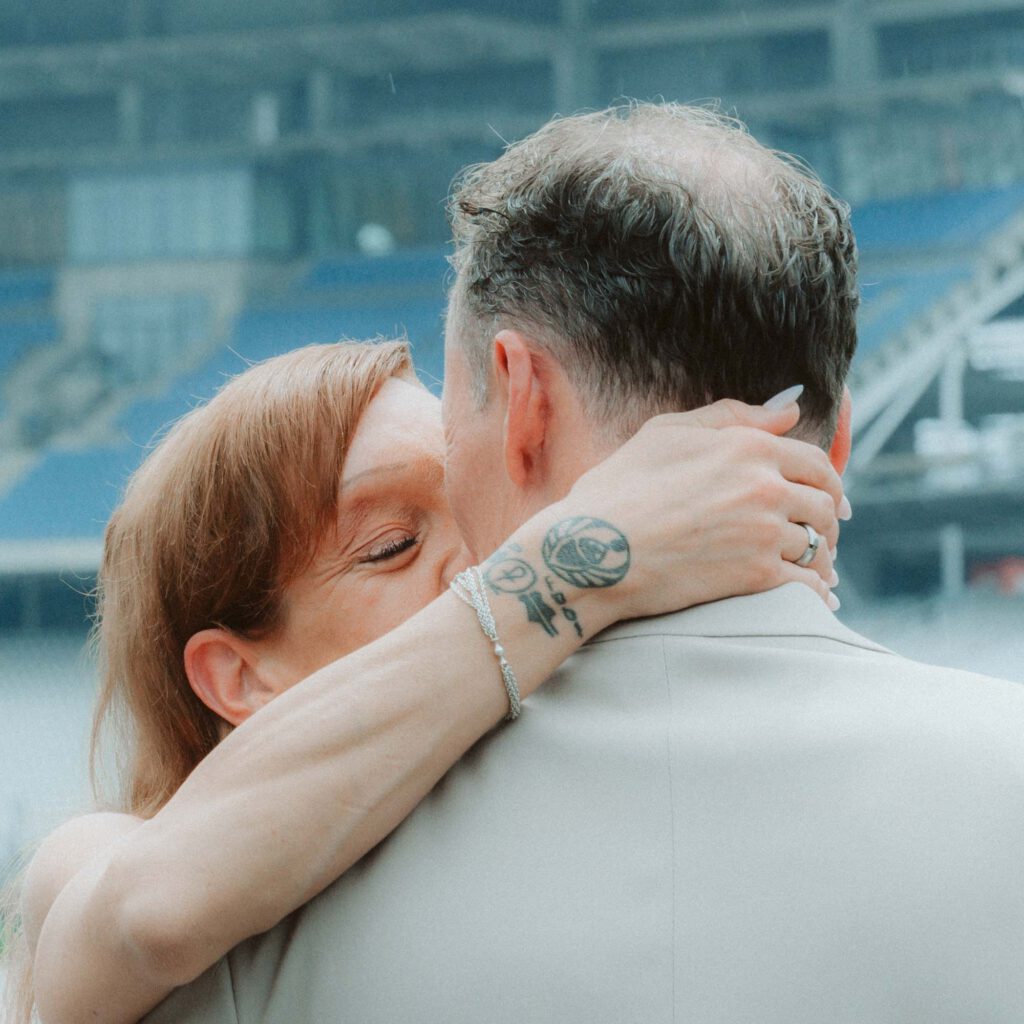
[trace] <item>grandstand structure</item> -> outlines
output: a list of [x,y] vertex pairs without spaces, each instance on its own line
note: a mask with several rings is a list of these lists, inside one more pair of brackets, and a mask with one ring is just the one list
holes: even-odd
[[0,9],[0,632],[80,627],[106,521],[124,481],[156,432],[248,362],[312,341],[408,334],[424,377],[440,381],[446,231],[442,203],[453,174],[559,114],[631,97],[721,101],[766,142],[804,157],[853,207],[863,255],[861,348],[855,364],[856,452],[849,485],[856,512],[843,541],[844,600],[853,608],[883,595],[961,595],[972,586],[1024,591],[1024,28],[1024,0],[518,0],[250,0],[244,5],[191,0],[77,0],[72,18],[61,0]]
[[155,434],[247,363],[310,342],[407,334],[427,384],[441,383],[446,230],[442,206],[451,178],[465,164],[488,159],[551,116],[632,97],[721,102],[765,142],[804,157],[853,208],[862,256],[860,349],[854,364],[855,456],[847,481],[856,516],[844,528],[839,560],[845,621],[909,656],[1024,680],[1024,12],[1022,0],[415,0],[37,0],[0,6],[0,713],[5,739],[0,785],[0,876],[17,851],[89,801],[84,767],[93,673],[81,647],[106,519]]
[[851,384],[855,399],[854,451],[849,478],[858,514],[847,535],[856,585],[869,594],[939,593],[948,600],[960,599],[969,585],[990,587],[1009,595],[1024,593],[1021,556],[1024,552],[1024,186],[1013,185],[989,191],[950,193],[874,203],[860,209],[856,224],[862,249],[860,347]]

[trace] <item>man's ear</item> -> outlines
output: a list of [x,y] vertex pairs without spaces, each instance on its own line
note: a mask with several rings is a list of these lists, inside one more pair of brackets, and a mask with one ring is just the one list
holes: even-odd
[[192,689],[204,704],[232,726],[238,726],[270,699],[274,692],[261,677],[257,667],[259,662],[254,649],[247,641],[222,628],[209,628],[193,635],[186,644],[184,652],[184,667]]
[[849,389],[844,387],[844,391],[837,422],[837,426],[829,454],[833,466],[839,474],[843,474],[849,461],[852,445],[852,401]]
[[522,488],[532,481],[541,467],[549,423],[550,408],[540,360],[524,335],[512,330],[503,330],[494,339],[495,370],[498,380],[498,386],[506,395],[504,434],[504,455],[507,473],[513,484]]

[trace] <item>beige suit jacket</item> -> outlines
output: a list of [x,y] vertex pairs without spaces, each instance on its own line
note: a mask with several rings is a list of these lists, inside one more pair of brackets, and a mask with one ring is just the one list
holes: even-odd
[[149,1015],[148,1024],[343,1022],[469,1024],[577,1024],[683,1022],[690,1024],[1020,1024],[1024,1019],[1024,686],[910,662],[847,630],[804,586],[792,584],[767,594],[723,601],[660,618],[620,624],[591,642],[530,700],[522,718],[478,744],[395,833],[323,894],[268,933],[248,941]]

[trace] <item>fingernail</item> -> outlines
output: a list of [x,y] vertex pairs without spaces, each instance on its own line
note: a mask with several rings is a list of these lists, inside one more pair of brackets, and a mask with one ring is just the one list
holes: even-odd
[[837,560],[838,554],[837,548],[831,548],[830,553],[831,559],[834,564]]
[[845,521],[852,519],[852,508],[847,497],[844,495],[840,503],[838,511],[838,518]]
[[772,411],[777,411],[786,407],[796,401],[802,394],[804,390],[804,385],[796,385],[781,392],[772,397],[763,404],[763,408]]
[[827,604],[830,610],[834,612],[839,610],[841,603],[837,596],[831,593],[830,593],[827,600]]
[[838,574],[835,569],[833,569],[829,581],[829,586],[833,588],[839,585],[839,578]]

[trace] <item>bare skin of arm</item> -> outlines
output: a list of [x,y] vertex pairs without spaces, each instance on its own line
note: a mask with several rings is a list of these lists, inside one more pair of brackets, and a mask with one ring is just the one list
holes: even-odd
[[[224,738],[152,820],[95,814],[69,823],[43,843],[26,879],[25,924],[34,959],[36,1004],[44,1024],[125,1024],[137,1020],[175,988],[194,979],[240,941],[268,929],[331,883],[400,823],[469,747],[500,722],[509,708],[494,654],[471,609],[449,592],[384,637],[309,676],[268,704]],[[827,598],[832,561],[824,549],[812,568],[801,569],[780,557],[798,522],[812,522],[834,548],[842,486],[823,453],[807,444],[769,436],[792,428],[797,412],[793,409],[753,418],[756,429],[725,429],[709,457],[706,430],[687,426],[684,416],[659,417],[609,460],[583,476],[567,497],[527,522],[481,569],[491,576],[491,605],[504,647],[525,698],[589,637],[622,618],[662,613],[714,599],[800,580]],[[613,585],[578,586],[559,580],[560,601],[538,581],[542,602],[558,616],[559,629],[552,636],[506,579],[511,559],[542,580],[551,573],[542,545],[553,529],[579,517],[598,516],[628,541],[629,567]],[[643,480],[642,499],[624,481]]]

